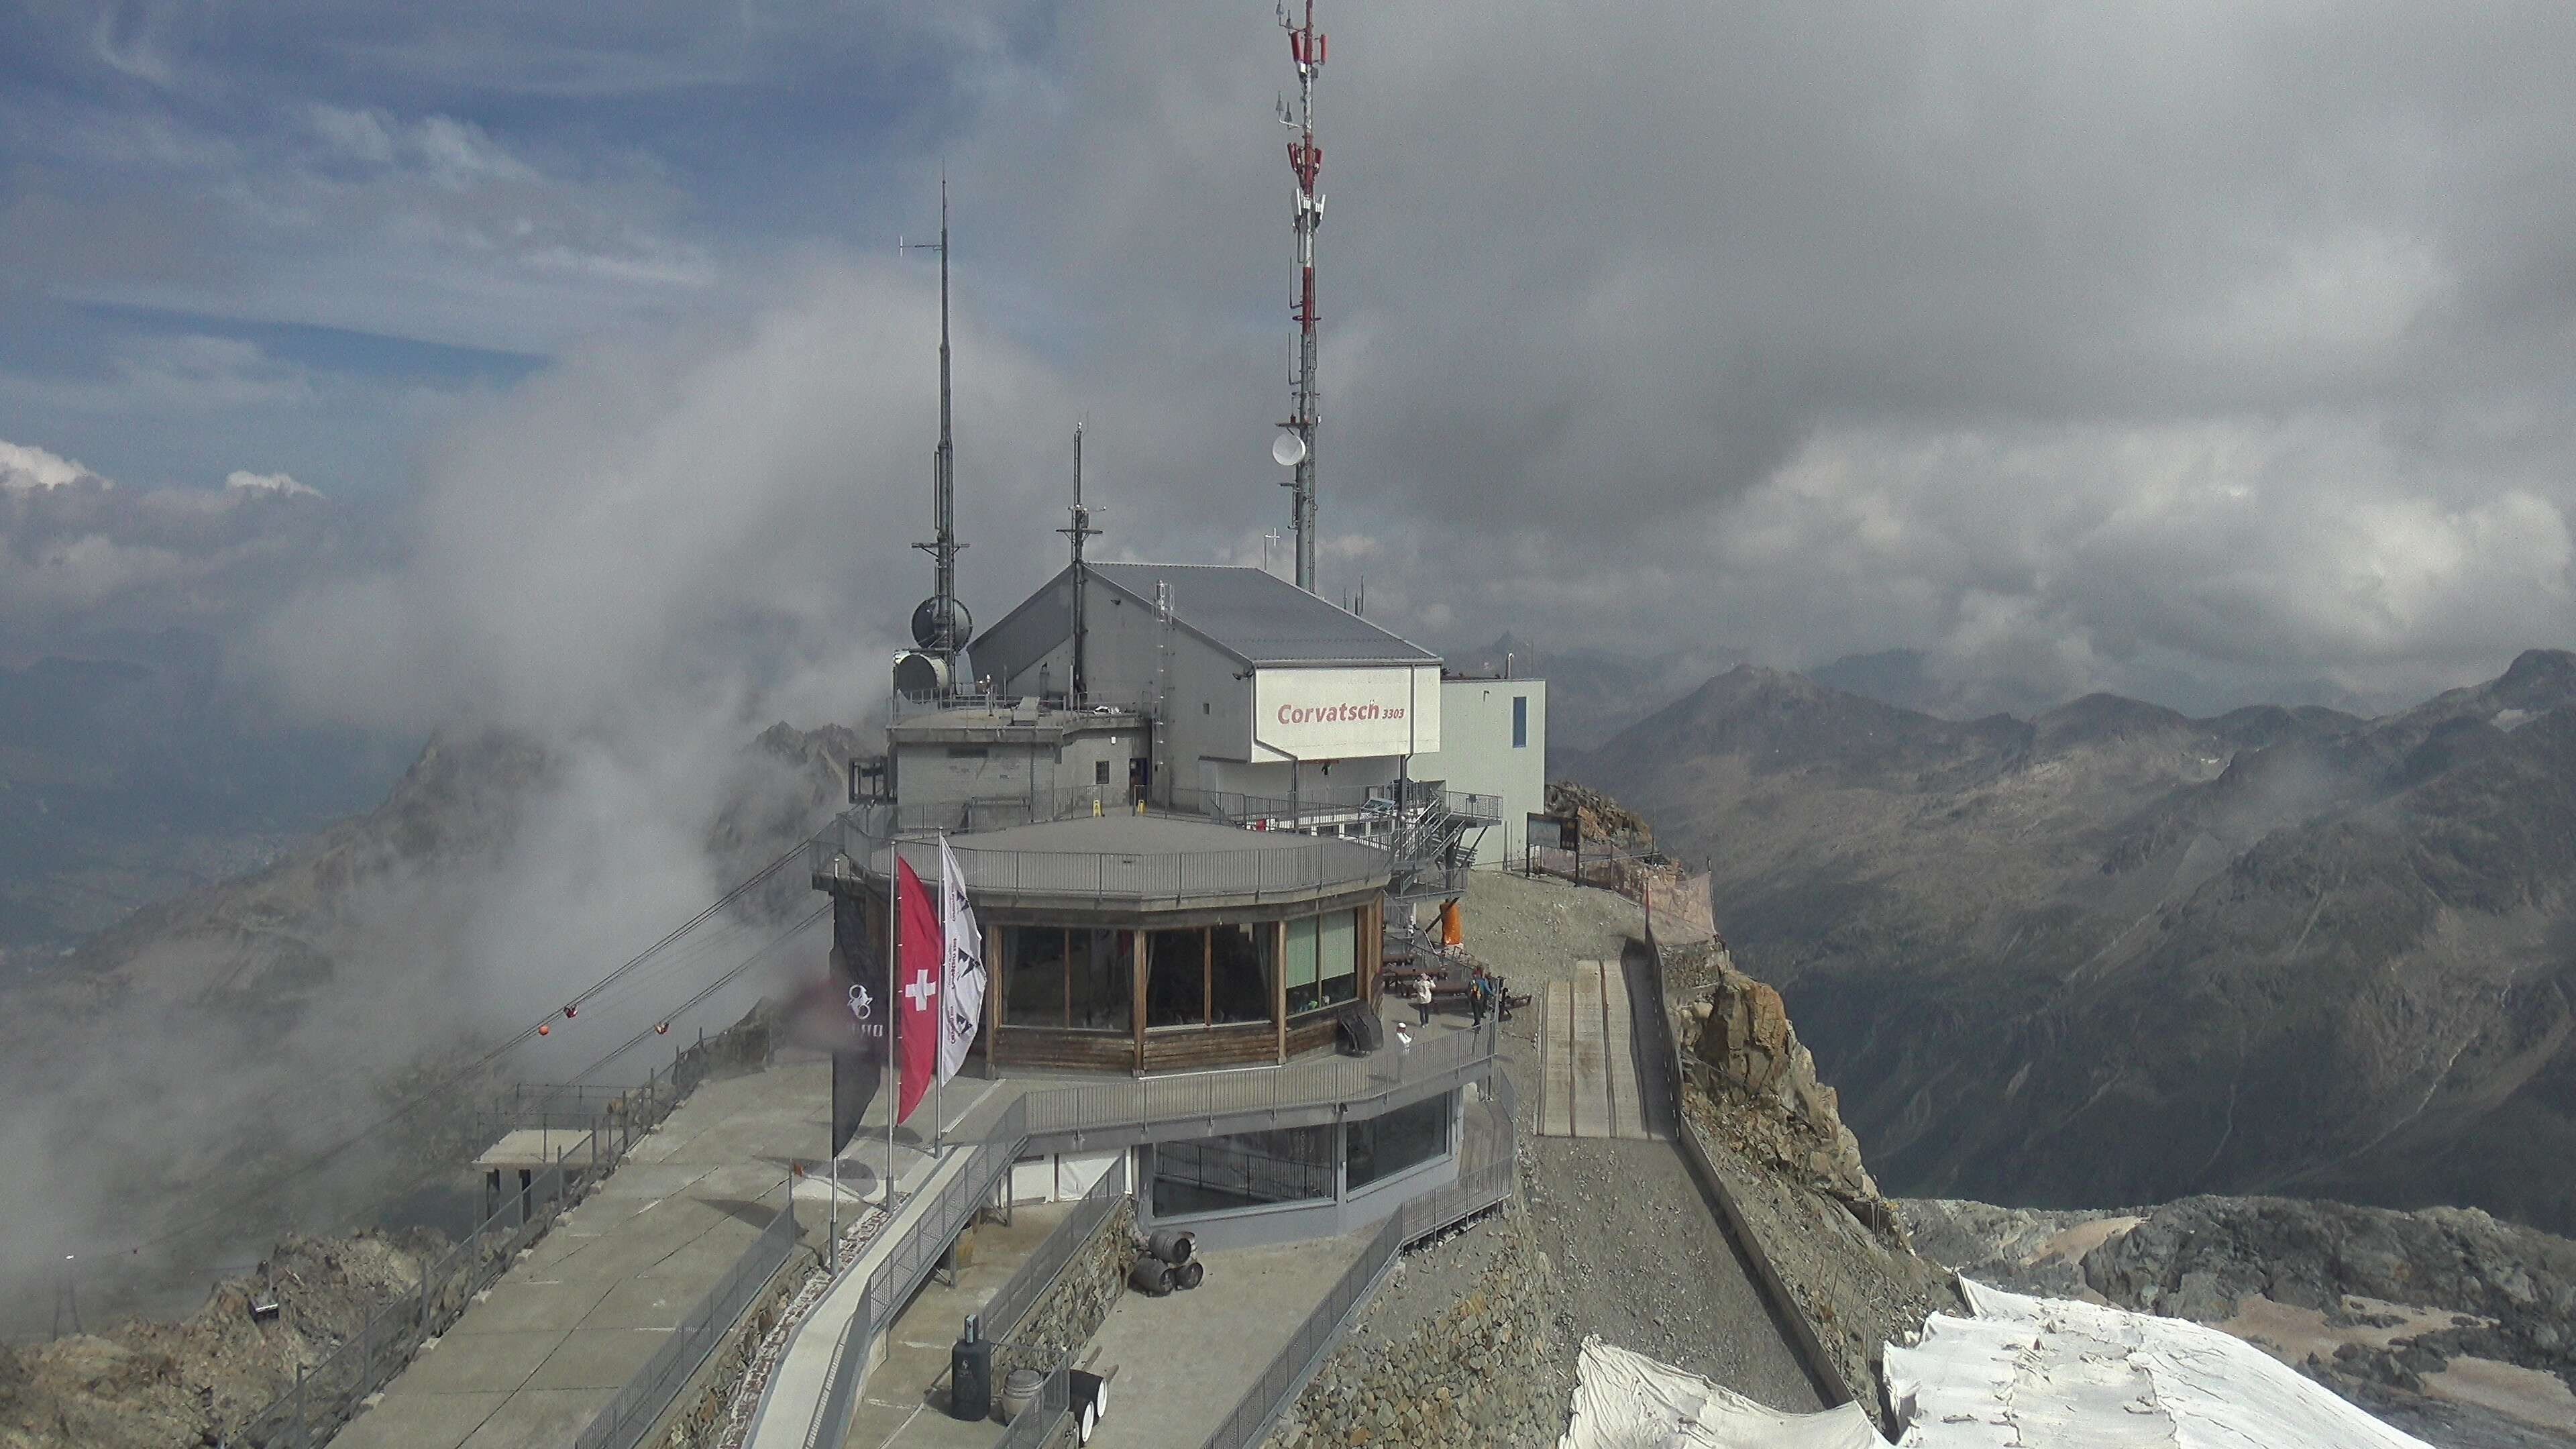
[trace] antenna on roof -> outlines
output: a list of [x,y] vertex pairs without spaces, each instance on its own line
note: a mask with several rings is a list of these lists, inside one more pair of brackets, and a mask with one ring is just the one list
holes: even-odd
[[1314,447],[1319,405],[1314,237],[1325,209],[1325,198],[1316,188],[1322,153],[1314,138],[1312,104],[1315,77],[1326,60],[1327,37],[1314,28],[1313,0],[1303,0],[1303,21],[1292,21],[1283,0],[1277,6],[1277,22],[1288,32],[1301,92],[1293,114],[1282,99],[1278,117],[1299,132],[1286,148],[1297,183],[1293,225],[1296,234],[1297,290],[1292,315],[1298,325],[1293,356],[1292,411],[1272,449],[1275,461],[1292,470],[1292,525],[1295,536],[1294,584],[1312,593],[1316,585],[1317,493]]
[[1073,487],[1069,526],[1056,531],[1070,539],[1072,587],[1072,657],[1071,692],[1074,705],[1084,704],[1087,687],[1087,632],[1086,625],[1087,571],[1083,553],[1087,538],[1099,536],[1103,531],[1091,523],[1095,511],[1085,504],[1083,494],[1083,446],[1084,424],[1078,420],[1072,436]]
[[948,214],[948,186],[943,167],[941,179],[941,234],[937,243],[898,243],[901,250],[935,250],[940,258],[939,437],[933,460],[935,540],[914,545],[934,556],[935,586],[933,595],[916,608],[911,625],[918,646],[952,664],[972,636],[972,621],[956,597],[955,558],[967,546],[955,538],[949,279],[950,244]]

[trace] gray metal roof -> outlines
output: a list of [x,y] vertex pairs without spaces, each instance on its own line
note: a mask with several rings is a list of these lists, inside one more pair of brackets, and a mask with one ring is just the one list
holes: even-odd
[[1250,664],[1344,663],[1365,664],[1437,664],[1438,656],[1368,621],[1299,588],[1264,569],[1245,566],[1097,563],[1087,565],[1101,581],[1151,606],[1158,582],[1171,585],[1174,616],[1181,624]]

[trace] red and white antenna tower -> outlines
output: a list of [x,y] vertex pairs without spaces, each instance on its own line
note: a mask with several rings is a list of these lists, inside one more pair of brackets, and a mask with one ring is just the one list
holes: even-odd
[[1298,326],[1292,383],[1293,409],[1272,449],[1275,461],[1292,468],[1292,522],[1295,538],[1294,583],[1312,593],[1316,586],[1317,496],[1314,448],[1319,406],[1317,378],[1317,311],[1314,239],[1325,209],[1325,198],[1316,188],[1323,154],[1314,136],[1312,103],[1315,79],[1326,59],[1327,37],[1314,27],[1314,0],[1303,0],[1303,21],[1292,20],[1283,0],[1278,9],[1278,23],[1287,31],[1299,82],[1299,97],[1293,115],[1283,99],[1279,119],[1299,132],[1286,148],[1296,182],[1294,225],[1297,257],[1297,288],[1292,314]]

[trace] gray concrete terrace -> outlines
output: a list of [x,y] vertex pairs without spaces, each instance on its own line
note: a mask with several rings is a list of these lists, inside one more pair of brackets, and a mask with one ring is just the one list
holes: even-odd
[[[576,1205],[336,1438],[351,1449],[420,1445],[441,1449],[508,1449],[570,1442],[740,1258],[793,1192],[804,1243],[819,1252],[831,1185],[821,1174],[795,1181],[790,1166],[820,1161],[828,1131],[829,1063],[785,1059],[762,1072],[705,1083],[635,1147],[591,1196]],[[1497,1039],[1448,1016],[1402,1048],[1390,1029],[1384,1049],[1367,1059],[1320,1052],[1284,1065],[1153,1076],[1013,1072],[995,1082],[955,1081],[943,1098],[957,1140],[972,1140],[1012,1099],[1023,1099],[1035,1150],[1108,1150],[1137,1143],[1328,1120],[1353,1103],[1399,1106],[1484,1077]],[[888,1174],[909,1194],[932,1172],[927,1112],[897,1131],[889,1161],[884,1093],[840,1159],[841,1220],[884,1198]],[[953,1321],[975,1292],[990,1296],[1019,1233],[995,1233],[991,1257],[956,1290],[933,1283],[924,1299]],[[887,1348],[892,1360],[953,1337],[956,1325],[921,1318],[918,1331],[900,1326]],[[903,1391],[895,1378],[882,1396],[870,1379],[869,1400],[898,1408],[930,1380]],[[1489,1150],[1471,1110],[1465,1155]]]
[[[633,1148],[628,1158],[470,1306],[444,1336],[431,1342],[333,1442],[345,1449],[531,1449],[570,1443],[748,1249],[795,1190],[789,1164],[821,1153],[828,1066],[799,1064],[705,1084]],[[800,1229],[817,1242],[826,1216],[817,1201],[799,1208]],[[879,1185],[864,1174],[846,1189],[852,1202]]]

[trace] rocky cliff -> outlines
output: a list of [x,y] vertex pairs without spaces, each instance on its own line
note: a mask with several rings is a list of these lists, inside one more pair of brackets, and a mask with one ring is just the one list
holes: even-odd
[[1737,969],[1724,945],[1711,943],[1680,974],[1706,982],[1681,1009],[1679,1037],[1686,1053],[1682,1115],[1815,1339],[1850,1390],[1875,1416],[1885,1413],[1881,1352],[1887,1343],[1914,1343],[1928,1314],[1965,1310],[1951,1272],[1915,1252],[1902,1221],[1869,1174],[1854,1133],[1840,1120],[1837,1092],[1818,1078],[1814,1057],[1799,1041],[1777,991]]
[[[434,1234],[369,1232],[346,1238],[293,1237],[275,1246],[261,1271],[220,1281],[197,1311],[178,1323],[127,1321],[34,1344],[0,1348],[0,1449],[34,1449],[76,1445],[97,1449],[146,1449],[215,1443],[296,1383],[296,1369],[316,1364],[350,1337],[383,1305],[419,1293],[423,1269],[449,1246]],[[254,1300],[278,1303],[275,1317],[253,1318]]]

